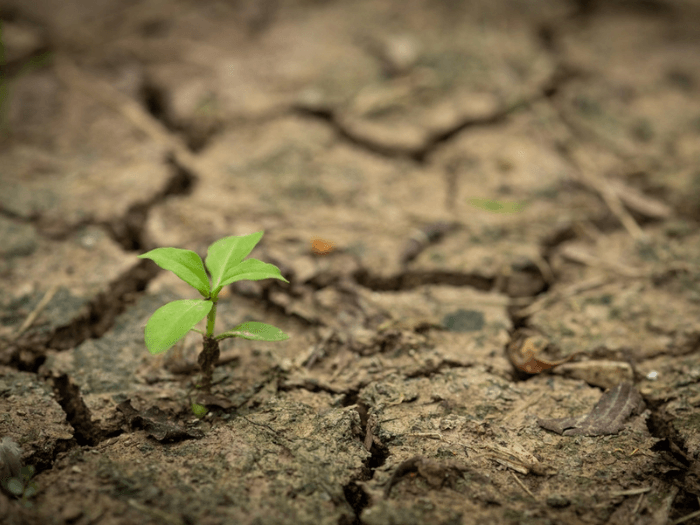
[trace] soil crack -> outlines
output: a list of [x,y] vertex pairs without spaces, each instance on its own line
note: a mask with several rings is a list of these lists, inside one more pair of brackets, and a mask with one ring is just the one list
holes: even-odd
[[54,393],[57,401],[64,411],[69,425],[74,429],[74,436],[77,443],[81,446],[96,446],[103,438],[103,431],[92,421],[90,411],[83,400],[79,386],[74,383],[65,373],[60,375],[51,377],[51,381]]
[[356,410],[360,418],[360,426],[365,429],[365,437],[357,436],[363,441],[363,445],[370,453],[370,457],[365,460],[366,474],[352,480],[343,487],[345,498],[355,514],[355,519],[346,525],[360,525],[362,522],[360,517],[363,510],[371,505],[371,498],[360,482],[365,482],[373,479],[376,470],[383,466],[389,455],[388,447],[381,442],[375,433],[379,426],[379,422],[375,414],[370,414],[368,406],[361,402],[357,403],[358,392],[351,392],[346,397],[345,407],[356,403]]
[[388,158],[405,158],[421,164],[425,163],[427,158],[441,146],[468,128],[489,126],[502,123],[513,113],[528,107],[542,98],[549,98],[556,94],[565,83],[577,74],[571,68],[557,67],[549,79],[544,82],[534,94],[503,107],[486,116],[474,117],[467,117],[452,125],[425,135],[421,142],[415,145],[390,143],[367,135],[349,125],[341,112],[333,108],[306,105],[299,103],[292,107],[292,112],[302,116],[314,118],[327,123],[337,134],[343,140],[353,145]]
[[407,290],[428,284],[468,287],[483,291],[491,291],[497,279],[485,277],[475,274],[450,271],[405,271],[400,274],[386,277],[372,275],[363,268],[354,273],[353,277],[358,284],[374,291],[392,291]]
[[150,264],[145,260],[140,262],[112,282],[105,291],[97,295],[86,308],[85,313],[74,318],[69,324],[58,328],[47,334],[27,333],[9,345],[8,353],[10,364],[19,370],[36,373],[46,358],[46,349],[65,350],[76,347],[88,339],[101,337],[113,326],[117,316],[121,314],[131,302],[135,293],[144,291],[148,283],[159,273],[160,269]]

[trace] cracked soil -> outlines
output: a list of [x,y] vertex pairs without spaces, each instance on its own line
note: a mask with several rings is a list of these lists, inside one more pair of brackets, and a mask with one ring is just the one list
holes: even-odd
[[[29,509],[0,491],[0,521],[4,524],[315,524],[700,524],[700,24],[700,4],[694,0],[497,0],[185,0],[99,1],[1,0],[0,9],[3,48],[0,162],[0,434],[21,446],[21,463],[35,466],[38,490]],[[148,317],[167,301],[197,297],[190,287],[137,254],[169,245],[199,252],[222,236],[266,232],[251,256],[277,265],[289,281],[236,282],[220,294],[216,333],[247,320],[267,321],[292,336],[280,343],[225,340],[204,419],[192,414],[202,337],[192,332],[164,356],[150,356],[142,334]]]

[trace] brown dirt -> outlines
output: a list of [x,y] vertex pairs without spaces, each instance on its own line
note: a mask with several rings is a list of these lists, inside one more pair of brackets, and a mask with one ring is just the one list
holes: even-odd
[[[624,1],[502,0],[496,2],[278,0],[2,1],[0,7],[4,52],[0,144],[0,435],[17,441],[39,489],[29,510],[0,491],[0,517],[10,524],[245,524],[700,523],[700,29],[700,5],[691,0]],[[206,417],[198,420],[190,409],[202,336],[192,333],[163,357],[147,353],[142,332],[147,319],[162,303],[198,295],[178,278],[135,256],[160,245],[205,252],[218,238],[263,230],[266,234],[251,256],[278,265],[290,284],[272,280],[234,284],[220,296],[217,333],[248,319],[270,322],[292,336],[285,342],[224,341]],[[603,392],[625,381],[626,397],[606,408]],[[502,213],[484,209],[483,199],[503,203]]]

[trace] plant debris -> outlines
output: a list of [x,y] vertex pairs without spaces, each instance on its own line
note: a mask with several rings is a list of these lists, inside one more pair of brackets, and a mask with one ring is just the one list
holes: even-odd
[[605,392],[589,414],[576,418],[572,417],[553,419],[538,419],[538,423],[541,427],[566,436],[596,436],[617,434],[623,428],[626,421],[631,415],[640,413],[645,409],[645,404],[639,392],[631,383],[624,382],[619,384],[614,388]]
[[399,464],[396,468],[385,488],[384,493],[385,498],[389,497],[392,487],[397,484],[400,479],[406,475],[411,473],[416,472],[428,482],[433,487],[440,488],[449,480],[459,476],[469,468],[464,465],[454,461],[448,461],[443,463],[420,456],[415,456]]
[[547,354],[553,350],[553,345],[545,338],[526,330],[523,330],[515,333],[507,348],[507,355],[512,365],[519,370],[528,374],[537,374],[545,370],[550,369],[567,362],[577,355],[576,353],[570,355],[563,359],[555,361],[543,358],[543,354]]

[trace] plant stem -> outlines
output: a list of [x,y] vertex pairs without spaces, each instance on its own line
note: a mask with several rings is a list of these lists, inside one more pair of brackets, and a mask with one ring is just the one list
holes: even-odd
[[218,296],[212,296],[211,298],[213,305],[207,317],[207,324],[206,335],[203,336],[203,349],[198,358],[198,363],[202,372],[202,388],[205,393],[210,394],[212,379],[214,368],[219,359],[220,353],[218,340],[214,339],[213,335],[215,322]]
[[202,372],[202,386],[203,390],[206,394],[210,394],[212,379],[214,368],[220,356],[219,341],[213,338],[204,336],[203,350],[198,357],[198,363]]
[[217,306],[217,302],[218,298],[213,296],[212,301],[213,305],[207,317],[207,323],[206,336],[211,338],[213,336],[216,314]]

